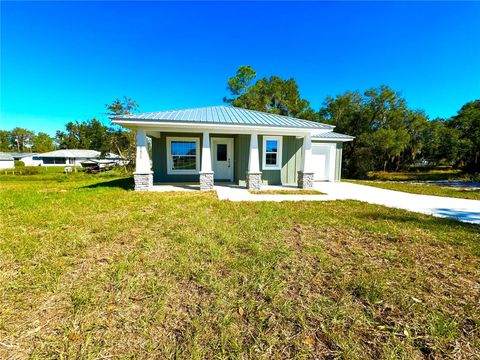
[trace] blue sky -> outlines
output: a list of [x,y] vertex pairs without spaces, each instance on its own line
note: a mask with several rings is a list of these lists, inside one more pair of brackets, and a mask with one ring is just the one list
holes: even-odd
[[106,120],[104,105],[121,96],[129,96],[139,103],[141,112],[222,104],[227,80],[240,65],[251,65],[260,77],[274,75],[297,80],[302,96],[310,101],[315,110],[320,108],[326,96],[386,84],[401,92],[412,108],[424,109],[430,117],[450,117],[466,102],[480,97],[480,3],[416,2],[307,2],[303,3],[275,2],[211,2],[207,3],[125,2],[7,2],[1,1],[1,80],[0,128],[9,129],[18,126],[51,133],[63,128],[67,121],[88,119],[94,117]]

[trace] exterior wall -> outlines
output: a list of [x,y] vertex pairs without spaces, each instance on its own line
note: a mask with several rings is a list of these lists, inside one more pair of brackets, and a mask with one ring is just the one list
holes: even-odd
[[336,181],[340,181],[341,180],[342,162],[342,158],[343,144],[342,142],[338,142],[337,144],[336,142],[336,148],[335,167],[335,176],[334,180]]
[[14,168],[14,160],[0,160],[0,169],[7,169]]
[[[302,149],[303,139],[298,139],[294,136],[284,136],[282,143],[282,170],[262,170],[263,136],[259,136],[259,160],[262,173],[262,179],[263,183],[272,185],[289,184],[296,184],[297,180],[297,171],[301,170],[302,160]],[[180,174],[170,175],[167,172],[167,158],[166,141],[167,137],[198,137],[202,143],[203,137],[201,133],[161,133],[161,138],[152,138],[152,169],[154,173],[154,182],[199,182],[199,174],[185,175]],[[242,185],[246,185],[246,174],[248,170],[249,151],[250,143],[250,135],[238,134],[239,135],[223,134],[211,134],[211,139],[217,137],[230,138],[234,138],[234,158],[233,162],[234,170],[234,182]]]
[[[259,155],[260,171],[262,171],[262,182],[266,185],[285,185],[289,184],[294,185],[297,183],[297,173],[302,167],[302,149],[303,139],[292,136],[283,136],[282,143],[282,166],[281,170],[269,170],[263,169],[263,137],[261,134],[258,139],[259,151]],[[238,176],[238,180],[239,185],[245,186],[246,174],[248,168],[248,164],[250,141],[250,135],[237,135],[238,150],[235,148],[235,161],[239,160],[235,171]]]
[[161,133],[160,138],[152,138],[152,159],[153,182],[199,182],[199,174],[168,174],[167,169],[167,146],[166,148],[167,137],[198,137],[200,140],[200,145],[199,152],[201,157],[201,146],[203,139],[202,133]]

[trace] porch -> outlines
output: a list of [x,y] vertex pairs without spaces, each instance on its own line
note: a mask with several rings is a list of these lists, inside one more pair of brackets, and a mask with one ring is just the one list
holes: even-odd
[[[173,131],[167,129],[136,128],[137,144],[135,182],[135,190],[166,191],[169,187],[172,191],[187,190],[212,190],[214,186],[228,183],[251,190],[259,190],[266,186],[280,186],[299,187],[303,189],[312,189],[314,177],[312,151],[312,139],[310,133],[284,130],[280,133],[277,129],[269,129],[270,133],[246,132],[237,133],[204,131]],[[147,136],[152,139],[152,160],[149,155]],[[162,184],[166,185],[162,187],[156,186]]]

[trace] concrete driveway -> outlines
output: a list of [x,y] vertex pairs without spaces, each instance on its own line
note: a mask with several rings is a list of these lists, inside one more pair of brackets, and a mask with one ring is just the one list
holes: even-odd
[[398,208],[439,217],[450,217],[465,222],[480,224],[480,201],[464,199],[445,197],[413,194],[368,186],[342,182],[337,183],[319,182],[314,185],[315,189],[325,193],[331,198],[340,199],[347,199],[363,201],[368,203],[382,205],[394,208]]

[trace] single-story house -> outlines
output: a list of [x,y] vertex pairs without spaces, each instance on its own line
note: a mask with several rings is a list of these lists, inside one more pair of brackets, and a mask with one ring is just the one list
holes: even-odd
[[7,169],[14,168],[14,158],[7,152],[0,152],[0,169]]
[[26,166],[36,166],[41,165],[41,161],[39,160],[34,160],[34,159],[38,154],[39,153],[23,152],[10,152],[12,153],[8,153],[14,158],[14,160],[22,161],[25,165]]
[[[212,189],[215,182],[227,181],[252,189],[259,189],[263,185],[295,185],[305,189],[311,188],[314,181],[339,181],[341,176],[342,144],[347,141],[352,141],[353,137],[333,132],[334,126],[317,122],[228,106],[209,107],[113,116],[112,121],[117,124],[136,131],[137,148],[136,155],[135,190],[150,190],[154,183],[199,182],[202,190]],[[152,139],[152,168],[147,147],[147,136]]]
[[39,165],[46,166],[81,166],[81,163],[87,160],[94,159],[106,159],[114,161],[118,164],[123,163],[123,159],[118,155],[109,153],[102,157],[100,152],[95,150],[73,149],[64,149],[38,154],[32,158],[34,159],[32,160],[39,161]]

